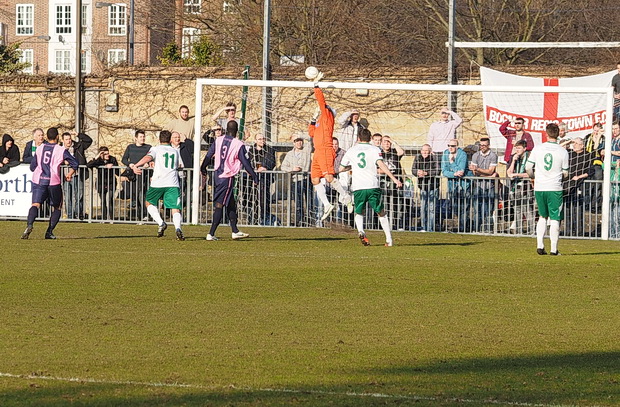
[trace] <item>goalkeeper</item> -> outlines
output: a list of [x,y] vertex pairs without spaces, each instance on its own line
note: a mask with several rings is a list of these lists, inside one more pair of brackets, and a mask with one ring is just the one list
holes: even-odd
[[317,82],[324,76],[320,71],[314,79],[314,92],[318,105],[315,113],[309,126],[309,135],[312,137],[315,151],[312,159],[311,168],[311,180],[318,197],[324,205],[324,210],[321,220],[325,220],[330,214],[334,208],[334,206],[327,197],[325,185],[320,182],[323,177],[339,194],[339,198],[340,202],[347,205],[349,212],[352,212],[352,198],[344,189],[340,183],[334,176],[335,172],[334,170],[335,152],[333,148],[333,141],[334,119],[335,113],[332,108],[326,104],[324,95]]

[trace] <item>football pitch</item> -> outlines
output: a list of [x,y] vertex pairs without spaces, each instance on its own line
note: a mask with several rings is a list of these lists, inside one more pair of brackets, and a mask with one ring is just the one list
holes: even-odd
[[394,233],[395,247],[384,248],[382,232],[369,232],[372,247],[363,247],[353,231],[323,229],[245,228],[251,238],[233,242],[226,224],[218,229],[219,242],[206,242],[206,226],[185,226],[186,242],[175,241],[172,229],[157,240],[155,225],[59,224],[56,241],[44,241],[45,223],[37,223],[29,241],[19,239],[26,223],[1,220],[2,274],[0,281],[0,406],[377,406],[382,405],[462,406],[620,406],[620,242],[560,239],[560,256],[537,256],[535,239],[426,233]]

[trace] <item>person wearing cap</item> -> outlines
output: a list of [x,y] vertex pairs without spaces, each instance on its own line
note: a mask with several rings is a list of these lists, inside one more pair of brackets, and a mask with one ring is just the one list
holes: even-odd
[[300,136],[292,136],[293,145],[293,149],[286,154],[280,168],[284,172],[292,173],[291,179],[292,181],[291,191],[295,191],[296,221],[295,226],[303,226],[304,216],[309,211],[304,211],[304,207],[307,207],[309,202],[308,197],[309,185],[308,172],[310,171],[311,161],[311,150],[312,146],[311,142],[305,143],[306,139]]
[[221,124],[214,124],[211,128],[204,133],[202,137],[201,150],[208,150],[211,145],[223,132]]
[[448,147],[448,142],[456,137],[455,134],[456,129],[462,124],[462,118],[456,113],[450,110],[446,107],[443,107],[440,112],[441,119],[431,124],[427,137],[427,142],[431,147],[432,151],[445,151]]
[[311,171],[311,180],[318,198],[323,204],[324,210],[320,220],[325,220],[330,214],[335,207],[328,199],[325,185],[320,182],[323,177],[328,184],[339,193],[340,201],[348,206],[349,212],[352,212],[352,198],[345,190],[340,183],[334,176],[335,172],[334,168],[335,154],[333,147],[333,137],[335,114],[334,109],[327,105],[325,99],[323,92],[319,87],[318,82],[324,75],[320,72],[318,76],[314,79],[314,93],[318,106],[314,116],[309,125],[308,130],[310,137],[312,137],[315,150],[312,160]]
[[341,126],[338,137],[340,148],[346,151],[347,150],[357,143],[357,135],[361,129],[366,128],[359,122],[360,116],[359,110],[355,109],[344,113],[339,117],[338,122]]

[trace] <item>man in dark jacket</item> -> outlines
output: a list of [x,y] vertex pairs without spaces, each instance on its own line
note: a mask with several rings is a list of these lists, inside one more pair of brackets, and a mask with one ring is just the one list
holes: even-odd
[[420,189],[421,207],[421,227],[424,231],[435,232],[435,215],[438,196],[440,168],[440,163],[435,154],[433,153],[429,144],[424,144],[420,152],[415,158],[412,168],[412,175],[417,177],[418,181],[418,188]]
[[4,134],[2,138],[2,144],[0,147],[0,174],[4,174],[9,172],[10,168],[16,166],[20,164],[20,156],[19,149],[14,143],[14,139],[8,134]]
[[266,144],[266,137],[262,134],[256,135],[256,143],[248,149],[248,153],[250,161],[258,176],[259,181],[257,185],[252,183],[247,175],[244,175],[246,197],[249,208],[250,221],[254,224],[267,225],[272,225],[279,222],[271,213],[271,185],[273,181],[273,174],[268,172],[274,170],[276,163],[274,150]]
[[[72,133],[66,132],[62,134],[62,141],[63,145],[76,160],[80,167],[78,170],[77,176],[64,183],[64,191],[67,215],[68,219],[75,219],[84,220],[83,196],[85,179],[88,179],[88,170],[84,167],[87,163],[85,152],[92,144],[92,138],[85,134],[81,133],[77,134],[74,132]],[[77,136],[77,140],[73,139]]]
[[[127,181],[123,183],[124,196],[131,199],[132,210],[135,211],[135,219],[144,221],[148,220],[145,203],[144,203],[146,192],[148,188],[148,182],[151,171],[144,171],[139,175],[134,175],[132,170],[125,171],[130,173],[131,178],[127,177]],[[140,129],[135,131],[135,143],[128,145],[121,159],[123,165],[129,166],[137,163],[149,152],[151,145],[145,143],[146,139],[145,131]]]
[[33,130],[33,139],[26,143],[25,150],[24,148],[22,160],[25,164],[26,163],[30,164],[32,160],[37,147],[42,144],[47,142],[44,137],[44,132],[41,128],[37,128]]
[[102,145],[99,149],[99,156],[87,163],[87,168],[97,168],[97,190],[100,196],[102,211],[101,219],[114,221],[114,195],[116,187],[116,178],[120,173],[118,161],[115,157],[110,155],[109,148]]

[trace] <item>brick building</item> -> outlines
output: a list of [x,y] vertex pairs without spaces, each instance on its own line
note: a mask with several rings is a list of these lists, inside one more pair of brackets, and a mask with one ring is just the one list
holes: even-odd
[[[128,0],[111,3],[92,0],[0,0],[0,23],[2,23],[2,40],[6,43],[19,42],[22,53],[22,59],[32,65],[24,72],[38,74],[54,73],[75,75],[78,6],[81,8],[82,51],[82,73],[101,73],[107,67],[130,60],[133,48],[133,64],[138,65],[159,65],[157,58],[163,46],[172,41],[181,45],[181,39],[177,33],[181,31],[175,26],[179,13],[183,13],[184,2],[195,3],[195,0]],[[131,9],[135,10],[132,23]],[[135,30],[131,36],[132,25]]]

